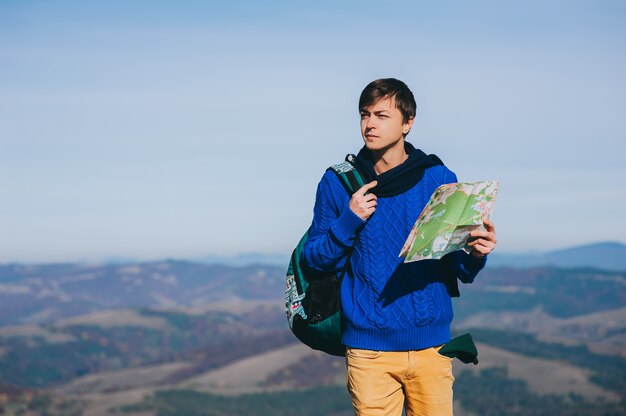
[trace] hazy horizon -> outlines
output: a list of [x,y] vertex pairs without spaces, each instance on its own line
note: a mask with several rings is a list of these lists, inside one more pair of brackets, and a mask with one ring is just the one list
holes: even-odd
[[[26,265],[67,264],[78,264],[93,265],[108,264],[112,265],[119,264],[145,263],[165,261],[180,261],[203,262],[230,265],[238,265],[265,264],[287,266],[291,252],[277,252],[247,251],[223,255],[212,253],[208,253],[192,256],[170,256],[138,257],[119,255],[96,257],[77,257],[73,259],[60,260],[55,258],[34,260],[35,261],[1,261],[0,265],[9,265],[13,264]],[[490,256],[529,256],[540,255],[567,250],[602,244],[618,244],[626,247],[625,243],[617,241],[597,241],[582,244],[559,247],[545,250],[496,251]]]

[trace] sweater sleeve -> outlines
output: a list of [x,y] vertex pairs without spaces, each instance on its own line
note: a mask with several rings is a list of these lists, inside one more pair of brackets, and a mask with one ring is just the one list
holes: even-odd
[[302,259],[307,267],[312,270],[322,272],[331,272],[341,270],[347,256],[353,246],[358,231],[366,222],[352,212],[349,207],[350,196],[343,187],[334,172],[327,171],[318,185],[313,219],[308,238],[303,248]]
[[464,283],[472,283],[476,276],[485,265],[486,263],[486,256],[482,258],[477,258],[461,250],[459,250],[448,254],[442,258],[447,271],[452,277],[462,281]]
[[[441,259],[450,278],[455,278],[465,283],[472,283],[478,273],[486,265],[486,256],[482,258],[477,258],[461,250],[459,250],[448,254]],[[446,168],[443,172],[442,184],[454,183],[459,181],[453,172]]]

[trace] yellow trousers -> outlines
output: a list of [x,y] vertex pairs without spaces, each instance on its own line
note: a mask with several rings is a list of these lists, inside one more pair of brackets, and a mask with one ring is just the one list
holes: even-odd
[[347,372],[347,385],[352,398],[353,407],[357,416],[399,416],[406,405],[406,416],[453,416],[453,392],[452,387],[454,380],[452,372],[452,359],[438,354],[439,346],[421,350],[396,352],[376,351],[347,348],[346,354]]

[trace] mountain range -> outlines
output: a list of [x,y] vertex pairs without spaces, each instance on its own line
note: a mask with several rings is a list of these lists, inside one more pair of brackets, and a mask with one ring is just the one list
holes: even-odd
[[572,267],[593,267],[605,270],[613,270],[615,271],[626,270],[626,245],[618,242],[602,242],[598,243],[578,246],[557,250],[539,253],[501,253],[497,251],[490,255],[489,262],[490,266],[505,266],[522,267],[545,266]]
[[[494,251],[490,256],[490,265],[499,266],[530,267],[537,266],[580,267],[588,266],[608,270],[626,270],[626,244],[618,242],[598,242],[554,250],[531,252],[523,252],[519,253]],[[244,266],[256,264],[264,264],[285,267],[289,260],[290,253],[276,254],[252,253],[243,253],[237,255],[229,256],[209,255],[202,257],[183,259],[192,262],[210,264],[218,264],[230,266]],[[110,264],[116,264],[137,263],[138,261],[128,258],[109,258],[103,263]]]
[[205,264],[171,260],[145,263],[114,265],[56,264],[48,265],[0,265],[0,325],[12,325],[26,323],[41,324],[87,313],[113,309],[148,307],[191,307],[199,305],[218,304],[239,301],[276,299],[284,289],[284,283],[281,279],[282,269],[275,266],[256,265],[233,267],[216,264]]
[[[252,415],[346,416],[353,413],[345,387],[344,358],[327,356],[302,345],[288,330],[284,313],[284,266],[253,264],[241,266],[174,260],[117,264],[9,264],[0,266],[0,414],[32,416],[73,416]],[[498,264],[496,253],[472,285],[460,285],[461,297],[454,299],[454,333],[471,332],[479,348],[479,366],[455,364],[455,414],[460,416],[553,415],[577,416],[626,415],[626,268],[574,267],[581,252],[587,252],[586,260],[620,256],[621,244],[578,248],[560,257],[569,267],[543,266],[512,267]]]
[[[600,242],[547,251],[537,252],[518,253],[494,251],[490,256],[489,261],[490,266],[503,266],[522,267],[545,266],[572,267],[593,267],[606,270],[626,270],[626,245],[619,242]],[[220,264],[234,266],[239,266],[255,264],[262,264],[275,265],[284,267],[288,262],[290,255],[253,253],[247,253],[229,257],[219,256],[208,256],[201,258],[190,259],[190,261],[211,264]]]

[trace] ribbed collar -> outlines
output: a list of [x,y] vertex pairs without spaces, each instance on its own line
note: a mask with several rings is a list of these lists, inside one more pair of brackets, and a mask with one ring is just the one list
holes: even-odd
[[430,167],[443,164],[440,158],[433,154],[427,155],[421,150],[416,148],[411,144],[405,141],[405,151],[408,156],[407,160],[401,164],[379,175],[375,172],[371,152],[364,146],[356,156],[352,155],[348,155],[347,160],[352,163],[362,176],[366,183],[368,183],[374,180],[378,181],[377,186],[370,191],[378,197],[391,197],[405,192],[417,184],[422,178],[426,169]]

